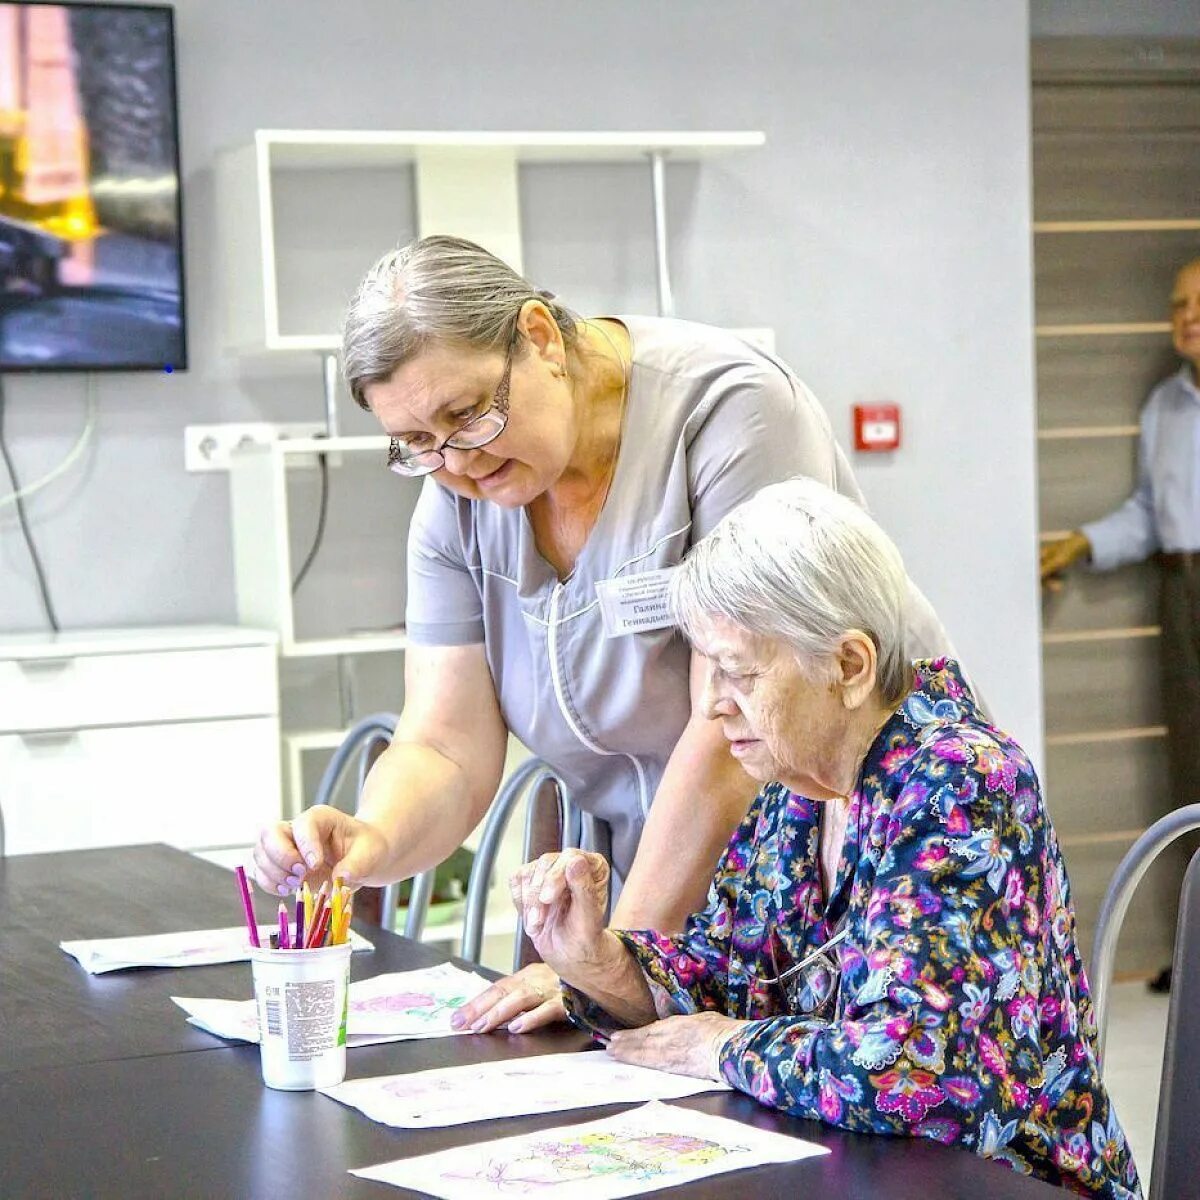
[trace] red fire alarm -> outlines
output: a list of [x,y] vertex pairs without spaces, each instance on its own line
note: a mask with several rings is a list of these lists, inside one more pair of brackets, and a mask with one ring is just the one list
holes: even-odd
[[897,404],[866,404],[853,406],[854,432],[854,445],[856,450],[870,452],[895,450],[900,444],[900,410]]

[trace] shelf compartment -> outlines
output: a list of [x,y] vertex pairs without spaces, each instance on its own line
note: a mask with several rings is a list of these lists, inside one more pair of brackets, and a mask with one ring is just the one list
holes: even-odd
[[336,330],[291,330],[281,321],[274,187],[279,172],[411,169],[414,177],[418,236],[449,230],[483,244],[521,271],[522,261],[518,176],[520,164],[645,162],[651,154],[662,153],[674,163],[762,147],[766,141],[762,131],[608,132],[488,131],[335,131],[258,129],[252,142],[219,154],[216,167],[223,277],[229,281],[224,337],[230,346],[243,352],[336,352],[341,341]]

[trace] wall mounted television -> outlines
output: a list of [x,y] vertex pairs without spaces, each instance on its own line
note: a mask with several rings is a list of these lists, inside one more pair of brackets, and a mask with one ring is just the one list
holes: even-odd
[[173,12],[169,7],[94,3],[0,2],[0,371],[174,370],[187,366]]

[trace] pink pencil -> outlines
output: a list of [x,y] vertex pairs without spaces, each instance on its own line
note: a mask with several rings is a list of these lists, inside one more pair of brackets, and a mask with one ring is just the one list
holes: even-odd
[[251,899],[248,881],[244,867],[239,865],[235,871],[243,905],[250,943],[253,947],[260,948],[261,944],[259,938],[256,920]]
[[289,919],[286,904],[281,901],[278,907],[278,921],[279,931],[278,935],[279,949],[284,950],[291,949],[289,931]]

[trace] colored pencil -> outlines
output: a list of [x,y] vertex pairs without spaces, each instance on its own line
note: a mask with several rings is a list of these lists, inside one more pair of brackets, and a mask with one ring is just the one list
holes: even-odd
[[341,923],[341,917],[343,898],[343,885],[340,877],[336,877],[333,882],[331,927],[335,935]]
[[244,911],[250,943],[253,947],[261,948],[256,920],[250,894],[249,886],[244,866],[238,865],[235,871]]
[[348,940],[349,928],[352,917],[353,895],[349,888],[345,888],[341,908],[341,919],[339,924],[335,927],[334,936],[332,940],[334,944],[342,944]]
[[289,922],[289,918],[286,904],[282,900],[278,907],[278,940],[280,949],[290,949]]
[[307,926],[306,933],[305,948],[309,948],[313,945],[312,936],[321,919],[323,910],[327,909],[329,905],[329,892],[330,888],[329,881],[325,881],[313,896],[313,904],[311,916]]
[[297,891],[295,899],[295,931],[291,946],[296,949],[303,949],[305,931],[304,924],[304,907],[301,892]]
[[300,948],[304,947],[307,941],[307,937],[312,924],[313,910],[313,893],[307,881],[302,884],[302,892],[304,911],[304,920],[303,935],[300,941]]
[[331,912],[330,908],[326,903],[321,909],[316,919],[317,923],[305,948],[309,949],[321,947],[328,929]]
[[313,947],[315,934],[322,921],[324,915],[327,909],[327,905],[323,900],[319,903],[314,902],[314,908],[312,920],[306,931],[305,941],[303,948],[307,949]]
[[341,942],[345,942],[349,940],[350,925],[353,917],[353,893],[348,888],[346,899],[343,906],[343,918],[341,934]]

